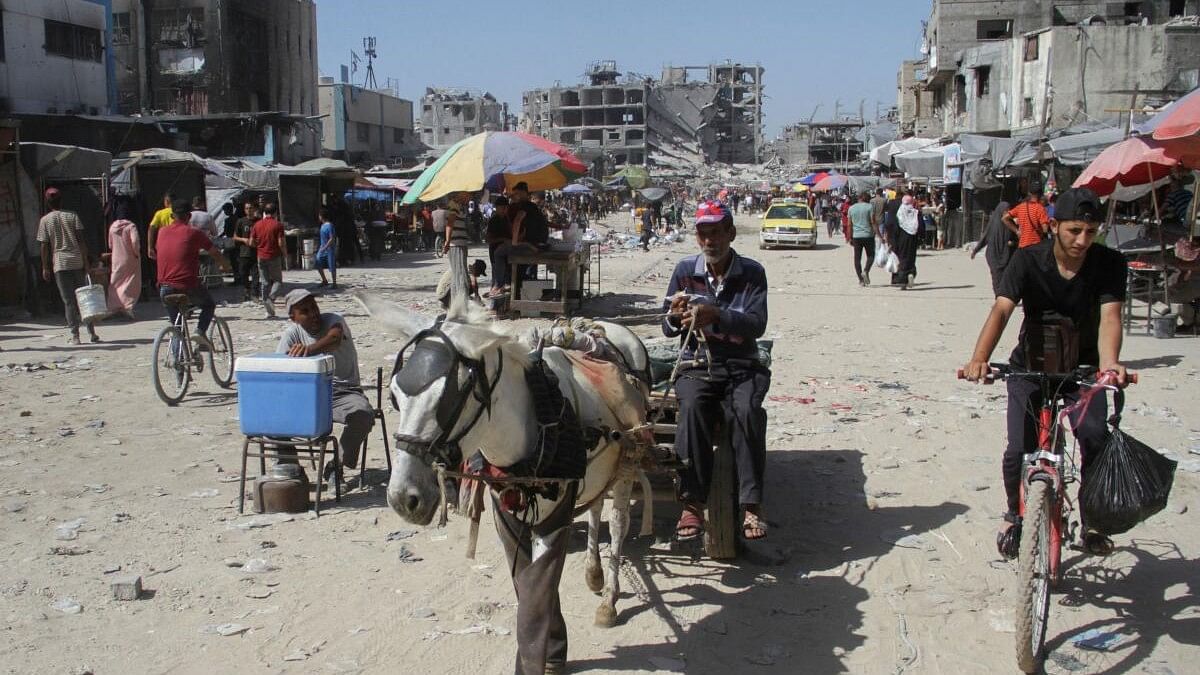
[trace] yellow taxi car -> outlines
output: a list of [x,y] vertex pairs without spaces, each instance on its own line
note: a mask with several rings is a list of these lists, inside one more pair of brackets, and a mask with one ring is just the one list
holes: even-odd
[[778,199],[772,201],[762,219],[760,235],[760,250],[781,246],[816,247],[818,226],[807,203],[791,199]]

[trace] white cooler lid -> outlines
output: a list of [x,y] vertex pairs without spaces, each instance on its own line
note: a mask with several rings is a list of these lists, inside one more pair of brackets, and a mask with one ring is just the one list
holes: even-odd
[[285,354],[271,353],[259,353],[236,358],[235,372],[267,372],[331,374],[334,370],[334,359],[332,355],[325,354],[316,356],[304,357],[291,357]]

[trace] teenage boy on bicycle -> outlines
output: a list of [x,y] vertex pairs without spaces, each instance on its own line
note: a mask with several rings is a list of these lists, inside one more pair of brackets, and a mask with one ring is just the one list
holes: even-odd
[[[1018,344],[1009,359],[1016,370],[1067,373],[1082,365],[1098,365],[1101,371],[1115,371],[1119,387],[1126,386],[1126,369],[1119,361],[1122,338],[1121,313],[1128,267],[1121,253],[1094,242],[1102,209],[1097,194],[1086,188],[1065,190],[1058,199],[1055,219],[1050,220],[1051,239],[1017,250],[998,285],[996,300],[978,338],[974,352],[964,369],[967,380],[982,381],[989,373],[988,362],[1017,304],[1023,302],[1025,315]],[[1008,507],[997,540],[998,551],[1007,558],[1016,558],[1020,540],[1019,495],[1024,455],[1037,447],[1037,421],[1034,416],[1042,403],[1039,384],[1018,378],[1008,378],[1007,446],[1001,463]],[[1105,441],[1106,400],[1098,395],[1076,423],[1075,435],[1081,447],[1084,472]],[[1112,541],[1097,532],[1085,532],[1084,545],[1093,554],[1104,555],[1112,550]],[[1079,399],[1078,386],[1067,385],[1061,393],[1068,404]]]

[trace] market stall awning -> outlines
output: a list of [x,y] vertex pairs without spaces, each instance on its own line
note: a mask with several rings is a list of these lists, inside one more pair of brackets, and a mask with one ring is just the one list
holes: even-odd
[[908,138],[884,143],[870,152],[870,159],[874,162],[887,166],[891,166],[893,156],[903,153],[940,144],[937,139],[921,138]]
[[1056,160],[1061,164],[1068,166],[1086,166],[1094,160],[1107,148],[1125,139],[1125,133],[1120,129],[1115,127],[1085,133],[1063,136],[1049,140],[1048,144]]

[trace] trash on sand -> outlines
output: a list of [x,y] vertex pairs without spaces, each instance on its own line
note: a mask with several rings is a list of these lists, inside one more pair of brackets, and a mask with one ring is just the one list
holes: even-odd
[[417,556],[409,549],[405,546],[401,545],[401,546],[398,552],[398,560],[402,563],[414,563],[422,561],[424,559]]
[[291,521],[295,519],[291,514],[281,513],[255,516],[248,519],[236,522],[230,524],[228,527],[245,530],[266,527],[276,524]]
[[268,572],[277,570],[278,568],[272,565],[264,559],[258,558],[253,558],[246,561],[241,568],[242,572],[255,574]]
[[793,403],[805,405],[815,403],[816,399],[811,397],[794,396],[786,395],[773,395],[768,396],[768,400],[776,402],[789,403]]
[[210,634],[215,634],[223,636],[230,636],[242,634],[250,630],[251,627],[235,623],[225,623],[223,624],[212,624],[204,626],[201,630],[201,633]]
[[1078,648],[1097,651],[1110,651],[1132,639],[1130,635],[1109,631],[1104,631],[1098,628],[1093,628],[1072,637],[1069,641]]
[[81,604],[72,598],[65,597],[58,600],[51,605],[51,608],[68,615],[73,615],[81,613],[83,608]]
[[398,541],[407,539],[417,534],[417,530],[398,530],[390,533],[386,536],[386,541]]

